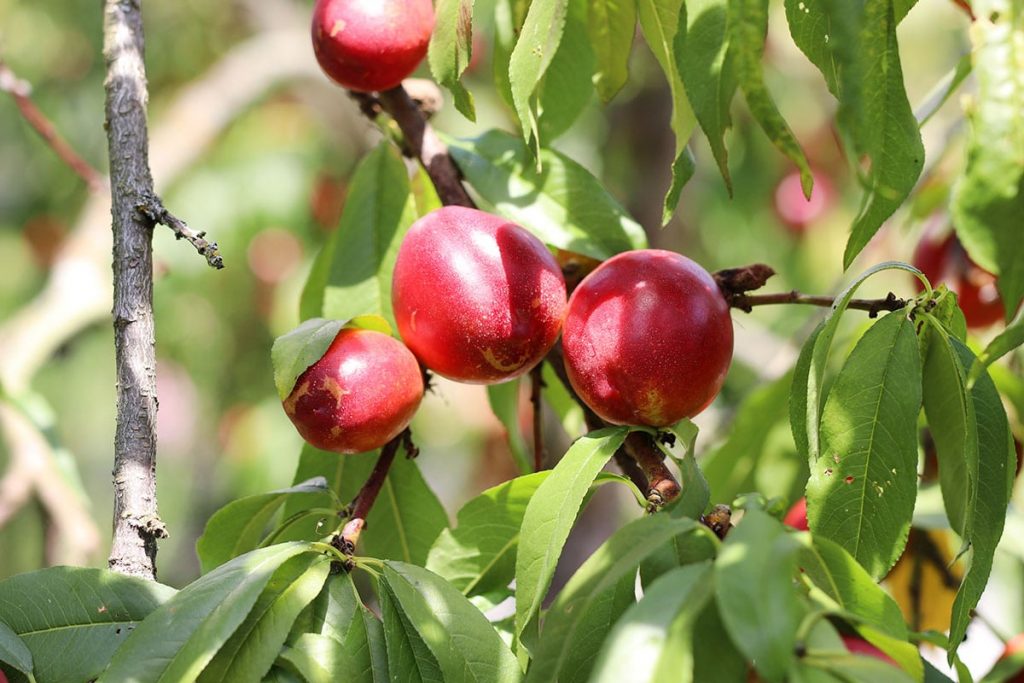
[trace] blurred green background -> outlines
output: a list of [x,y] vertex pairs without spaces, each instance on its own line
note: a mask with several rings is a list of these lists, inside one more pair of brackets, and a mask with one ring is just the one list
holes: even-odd
[[[228,267],[217,272],[162,227],[155,238],[159,422],[159,502],[171,535],[159,548],[160,580],[180,586],[198,575],[194,544],[210,514],[230,499],[290,485],[301,444],[275,398],[269,353],[272,340],[298,323],[298,298],[312,259],[339,220],[352,167],[380,136],[345,95],[318,73],[305,33],[310,3],[285,0],[149,0],[144,3],[154,172],[169,209],[218,241]],[[817,73],[791,43],[780,3],[774,5],[766,59],[768,84],[811,161],[819,180],[807,228],[788,227],[780,214],[810,210],[783,180],[794,170],[751,121],[738,97],[728,141],[735,196],[729,198],[703,137],[693,139],[699,170],[685,189],[677,216],[667,228],[658,227],[673,151],[668,90],[656,61],[640,40],[633,48],[630,83],[606,109],[593,100],[572,129],[553,144],[589,168],[647,229],[652,245],[681,251],[712,270],[756,262],[770,263],[778,273],[766,290],[833,294],[842,286],[841,253],[861,195],[830,125],[835,106]],[[11,98],[0,92],[0,360],[24,314],[45,304],[38,297],[58,268],[80,267],[65,277],[109,286],[109,239],[105,208],[25,123]],[[737,358],[722,396],[698,421],[716,503],[751,488],[792,500],[802,486],[805,466],[797,461],[786,419],[786,372],[821,311],[791,305],[735,313]],[[66,457],[68,482],[79,478],[99,540],[84,561],[104,565],[110,525],[115,372],[108,304],[45,343],[55,348],[12,394],[42,423],[52,423],[52,437]],[[98,169],[106,169],[101,13],[95,0],[0,0],[0,59],[34,87],[32,97],[76,150]],[[414,422],[425,475],[453,515],[459,504],[485,487],[516,474],[501,427],[489,412],[482,389],[441,382]],[[962,166],[962,112],[955,96],[923,130],[929,157],[920,189],[867,249],[851,272],[888,258],[908,260],[928,218],[944,209],[949,186]],[[923,0],[899,28],[909,101],[921,104],[969,48],[966,18],[948,1]],[[74,559],[48,505],[35,496],[0,527],[0,577]],[[496,95],[490,75],[489,0],[477,0],[477,51],[482,56],[466,79],[477,101],[477,125],[447,107],[434,118],[436,127],[454,135],[475,135],[492,126],[515,130],[513,116]],[[1021,629],[1020,550],[1008,549],[995,576],[1001,604],[991,618],[1009,632]],[[577,536],[576,563],[627,513],[618,493],[602,491]],[[864,296],[913,295],[910,280],[899,275],[872,281]],[[736,415],[746,397],[760,401],[739,416],[756,424],[757,439],[728,439]],[[549,455],[558,456],[570,440],[552,415],[546,420]],[[0,440],[0,472],[13,463],[9,440]],[[867,318],[850,314],[846,340],[852,341]],[[1020,392],[1019,373],[1005,372],[1004,387]],[[244,90],[193,87],[210,81]]]

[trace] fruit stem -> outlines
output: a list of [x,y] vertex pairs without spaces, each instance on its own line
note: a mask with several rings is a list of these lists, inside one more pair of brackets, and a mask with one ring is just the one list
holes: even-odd
[[[401,131],[405,141],[406,155],[419,160],[430,177],[443,204],[447,206],[454,205],[477,208],[462,183],[461,175],[449,154],[447,146],[442,142],[428,122],[424,112],[403,86],[399,87],[377,94],[377,100],[382,110],[389,114]],[[361,102],[363,113],[373,118],[374,110]]]
[[342,551],[348,554],[353,554],[360,535],[366,525],[366,519],[378,496],[398,451],[399,446],[404,445],[408,454],[416,453],[412,443],[410,430],[407,428],[383,447],[374,469],[353,500],[350,506],[351,514],[341,533]]
[[678,497],[682,491],[680,486],[664,462],[664,454],[656,445],[651,435],[645,432],[632,432],[627,436],[624,444],[626,450],[636,462],[648,481],[647,492],[650,512],[653,512]]
[[544,384],[542,373],[542,363],[538,365],[530,371],[531,383],[531,394],[530,399],[533,411],[533,426],[534,464],[534,472],[542,471],[544,464],[541,394]]

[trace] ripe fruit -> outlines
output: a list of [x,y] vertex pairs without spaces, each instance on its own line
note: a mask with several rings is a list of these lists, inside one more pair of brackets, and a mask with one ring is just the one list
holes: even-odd
[[803,531],[809,530],[807,515],[807,503],[806,498],[802,497],[788,510],[783,520],[783,523],[795,529]]
[[414,356],[399,341],[381,332],[359,329],[342,329],[323,356],[300,375],[291,393],[283,402],[285,411],[305,440],[319,449],[343,453],[358,453],[376,449],[395,437],[409,424],[421,400],[424,388],[422,374]]
[[775,190],[774,203],[777,216],[789,231],[796,235],[802,234],[818,219],[823,215],[833,201],[833,187],[824,176],[815,173],[813,190],[809,200],[803,195],[800,172],[793,172],[782,179]]
[[408,231],[399,250],[393,276],[392,298],[395,317],[403,340],[426,366],[444,376],[457,381],[486,384],[498,383],[526,373],[539,362],[556,342],[566,309],[566,291],[563,276],[553,256],[539,240],[524,229],[497,216],[469,208],[450,206],[435,211],[417,221]]
[[[987,327],[1003,319],[1004,309],[997,289],[995,276],[979,266],[971,259],[953,232],[929,228],[924,234],[914,253],[913,264],[920,269],[934,286],[943,281],[953,291],[957,293],[959,305],[964,314],[968,327],[975,328]],[[916,280],[919,292],[924,287]]]
[[581,283],[571,297],[563,333],[566,367],[571,383],[582,400],[607,422],[664,427],[701,412],[717,395],[725,379],[733,351],[733,332],[729,307],[710,274],[693,261],[677,253],[660,250],[640,250],[620,254],[602,264]]
[[895,661],[882,651],[873,645],[858,637],[843,635],[841,638],[848,651],[855,654],[870,656],[881,660],[894,666],[898,666]]
[[434,24],[434,15],[431,0],[317,0],[313,13],[312,37],[315,56],[326,74],[342,86],[358,92],[383,91],[396,87],[415,70],[426,54]]

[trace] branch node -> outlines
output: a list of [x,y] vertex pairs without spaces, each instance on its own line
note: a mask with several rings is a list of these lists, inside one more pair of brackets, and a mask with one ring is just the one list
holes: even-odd
[[701,515],[700,522],[712,530],[719,539],[724,540],[732,527],[731,521],[732,511],[728,505],[720,504],[716,504],[707,515]]
[[208,264],[215,269],[223,269],[224,263],[217,243],[205,240],[206,231],[195,233],[186,223],[169,212],[164,205],[159,197],[154,194],[150,194],[143,197],[141,201],[136,204],[136,209],[154,223],[164,225],[172,230],[177,240],[184,239],[191,243],[198,253],[206,258]]

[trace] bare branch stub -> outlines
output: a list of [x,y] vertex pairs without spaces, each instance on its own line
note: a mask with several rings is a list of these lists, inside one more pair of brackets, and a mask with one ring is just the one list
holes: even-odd
[[52,122],[36,105],[31,98],[31,85],[16,75],[4,61],[0,58],[0,90],[8,93],[14,101],[24,119],[64,163],[84,181],[90,190],[95,193],[103,192],[106,187],[105,177],[72,148],[70,144],[61,136]]
[[195,232],[182,220],[170,213],[157,195],[153,194],[146,197],[137,205],[137,209],[155,224],[161,224],[170,228],[174,233],[177,239],[185,239],[196,249],[198,253],[206,258],[208,264],[215,269],[223,269],[224,263],[217,242],[212,242],[205,239],[205,232]]

